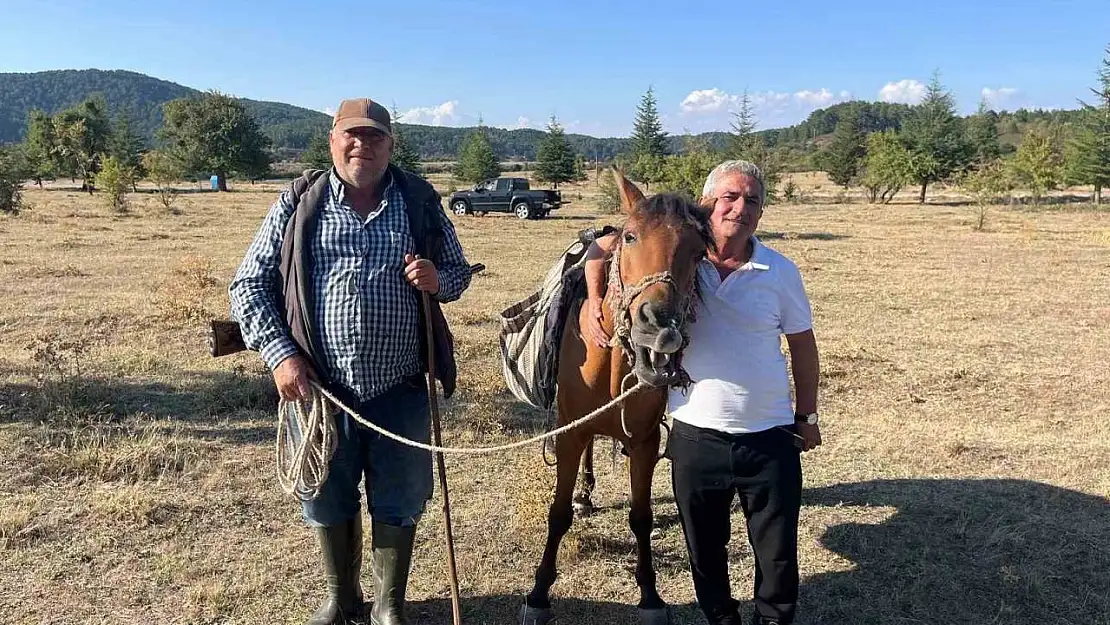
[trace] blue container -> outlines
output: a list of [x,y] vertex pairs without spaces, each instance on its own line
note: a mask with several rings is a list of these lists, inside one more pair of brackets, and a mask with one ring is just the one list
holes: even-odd
[[218,191],[219,189],[219,179],[218,175],[211,175],[210,180],[211,190]]

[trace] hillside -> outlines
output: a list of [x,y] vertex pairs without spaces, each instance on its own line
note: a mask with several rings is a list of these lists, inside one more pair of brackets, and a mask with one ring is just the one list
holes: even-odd
[[[200,91],[171,82],[128,71],[83,70],[61,70],[32,73],[0,73],[0,143],[22,140],[28,114],[34,108],[54,113],[79,103],[90,95],[99,94],[103,96],[113,117],[122,113],[129,117],[136,131],[150,141],[162,123],[162,104],[173,99],[198,95]],[[277,147],[304,147],[311,136],[327,127],[330,118],[323,113],[282,103],[240,99]]]
[[[28,113],[35,108],[54,113],[74,105],[95,93],[103,96],[113,117],[122,113],[129,117],[136,131],[150,141],[162,123],[161,105],[172,99],[199,95],[199,90],[131,71],[89,69],[85,70],[61,70],[32,73],[0,73],[0,143],[20,141],[24,133]],[[911,108],[905,104],[854,101],[837,104],[811,113],[805,121],[790,127],[760,131],[771,146],[792,148],[794,153],[808,153],[833,131],[840,118],[847,114],[859,113],[867,132],[899,127]],[[240,99],[276,147],[295,153],[306,147],[313,136],[326,131],[330,118],[324,113],[283,103]],[[453,160],[464,139],[474,129],[466,128],[401,124],[401,129],[424,161]],[[509,130],[490,127],[489,134],[494,150],[502,160],[534,160],[543,131],[532,129]],[[997,113],[996,120],[1005,147],[1017,145],[1028,124],[1044,122],[1067,123],[1073,119],[1077,111],[1020,111]],[[577,134],[567,134],[568,141],[575,151],[587,157],[609,160],[628,149],[628,138],[598,138]],[[695,137],[713,149],[722,149],[727,145],[728,133],[710,132]],[[668,146],[672,153],[683,151],[685,138],[671,135]]]

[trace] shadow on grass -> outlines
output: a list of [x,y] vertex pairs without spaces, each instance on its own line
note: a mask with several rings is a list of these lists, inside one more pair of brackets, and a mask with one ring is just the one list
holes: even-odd
[[[622,603],[553,597],[552,606],[557,618],[556,623],[564,624],[639,625],[637,606],[638,592],[628,598],[628,603]],[[519,622],[518,612],[524,600],[524,592],[518,595],[499,595],[484,597],[461,597],[460,602],[461,621],[469,625],[509,625]],[[410,625],[444,625],[452,622],[452,606],[449,598],[409,603],[407,614]],[[670,606],[674,625],[705,623],[693,604]]]
[[278,397],[271,378],[251,371],[188,372],[180,381],[172,384],[158,381],[80,376],[47,379],[41,384],[0,384],[0,417],[13,422],[48,423],[64,420],[73,423],[85,418],[94,423],[120,420],[139,415],[146,418],[165,419],[188,426],[201,438],[257,441],[266,428],[248,427],[241,431],[234,426],[236,422],[257,422],[260,418],[269,419],[276,409]]
[[1005,479],[979,480],[923,480],[905,479],[837,485],[804,492],[803,503],[808,506],[890,506],[897,510],[890,518],[876,525],[847,523],[828,528],[820,540],[822,545],[852,562],[852,571],[821,574],[804,580],[798,622],[870,624],[936,622],[1031,624],[1110,624],[1110,500],[1032,481]]

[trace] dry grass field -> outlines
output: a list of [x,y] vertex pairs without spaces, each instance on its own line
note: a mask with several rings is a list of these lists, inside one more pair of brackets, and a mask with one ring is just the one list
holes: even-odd
[[[1110,625],[1110,211],[1078,206],[991,207],[984,231],[974,230],[976,208],[943,204],[875,206],[820,203],[770,206],[760,224],[763,241],[797,261],[811,296],[822,359],[821,407],[826,445],[804,456],[805,488],[800,541],[803,580],[799,624],[973,623]],[[274,474],[275,391],[257,355],[246,353],[213,360],[206,353],[204,321],[227,314],[226,286],[279,185],[181,195],[177,215],[161,210],[152,194],[136,194],[131,214],[113,215],[88,196],[68,189],[28,190],[33,209],[0,222],[0,623],[84,623],[301,624],[323,593],[316,548],[294,502],[279,491]],[[444,408],[450,445],[502,443],[537,431],[545,417],[521,408],[504,389],[497,358],[498,311],[527,294],[578,229],[615,220],[594,210],[594,185],[564,189],[573,203],[547,220],[523,222],[509,216],[453,218],[470,260],[487,264],[461,301],[446,308],[456,334],[461,371],[459,392]],[[554,475],[534,447],[516,453],[448,458],[465,623],[511,624],[540,557]],[[554,594],[561,623],[635,623],[634,545],[627,525],[626,474],[599,443],[598,513],[575,523],[564,544]],[[660,589],[678,624],[699,623],[669,480],[670,466],[663,461],[655,474],[656,552]],[[419,534],[409,611],[419,625],[451,622],[438,492]],[[732,584],[738,597],[751,596],[751,557],[738,512],[734,517]]]

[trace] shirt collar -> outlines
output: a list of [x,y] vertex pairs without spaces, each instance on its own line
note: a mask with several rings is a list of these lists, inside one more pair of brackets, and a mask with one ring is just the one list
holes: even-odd
[[767,249],[754,234],[751,238],[753,248],[751,257],[748,262],[737,269],[741,271],[754,270],[766,271],[770,269],[767,258],[768,254]]
[[[334,197],[337,204],[341,204],[345,198],[345,185],[333,166],[329,172],[329,180],[332,196]],[[382,200],[385,201],[395,182],[391,171],[388,168],[385,173],[385,177],[386,183],[382,195]]]

